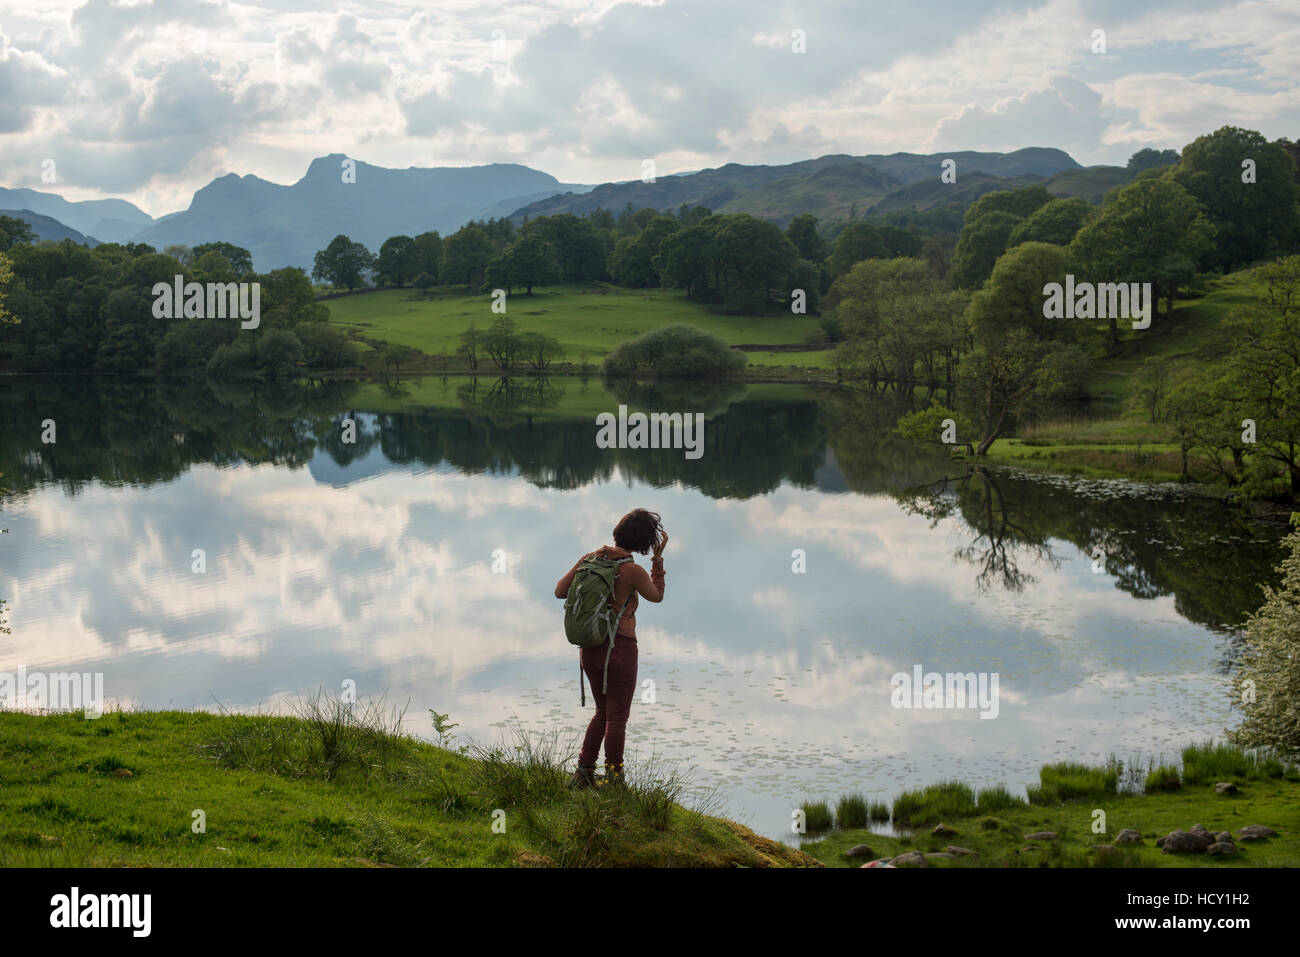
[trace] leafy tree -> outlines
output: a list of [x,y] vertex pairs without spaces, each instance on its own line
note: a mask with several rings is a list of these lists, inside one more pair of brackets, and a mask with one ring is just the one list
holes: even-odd
[[632,288],[660,286],[660,276],[653,263],[663,240],[679,228],[678,222],[672,217],[658,216],[648,222],[642,230],[634,236],[625,236],[618,239],[607,261],[607,269],[613,281],[620,285]]
[[710,276],[706,261],[713,239],[713,228],[701,224],[684,227],[669,235],[662,241],[658,252],[652,256],[653,269],[659,274],[662,285],[686,290],[688,297],[702,297],[708,294]]
[[869,259],[885,259],[919,256],[923,242],[920,236],[909,230],[875,221],[863,221],[849,224],[836,237],[833,251],[830,256],[828,265],[830,276],[835,279],[849,271],[856,263]]
[[955,286],[963,288],[975,288],[980,286],[991,274],[996,263],[1009,246],[1012,234],[1024,219],[1006,211],[994,210],[979,218],[964,225],[954,251],[948,277]]
[[495,249],[486,232],[480,226],[466,225],[443,241],[440,274],[444,281],[465,282],[467,290],[472,290],[482,282],[488,263],[495,254]]
[[1097,208],[1078,196],[1053,200],[1038,209],[1014,228],[1009,238],[1009,248],[1025,242],[1042,242],[1065,246],[1069,244],[1082,227],[1097,215]]
[[1178,164],[1180,158],[1178,152],[1172,149],[1160,150],[1145,148],[1136,152],[1129,158],[1126,168],[1135,173],[1150,169]]
[[564,357],[565,351],[558,339],[538,332],[526,332],[518,337],[518,356],[537,371],[543,371],[554,361]]
[[[1277,251],[1290,251],[1300,230],[1295,162],[1281,145],[1269,142],[1258,132],[1227,126],[1194,141],[1185,148],[1173,178],[1203,204],[1216,228],[1215,245],[1204,257],[1205,266],[1221,268],[1225,274],[1237,265],[1249,263]],[[1243,161],[1253,160],[1256,168],[1255,183],[1243,183]]]
[[605,358],[602,368],[604,374],[614,376],[696,377],[701,376],[722,378],[738,374],[744,369],[747,360],[743,354],[730,348],[720,337],[686,324],[671,324],[660,327],[635,338],[621,343]]
[[8,256],[0,251],[0,326],[17,324],[18,320],[14,315],[6,310],[5,303],[5,291],[13,276],[12,264]]
[[459,335],[459,344],[457,350],[457,355],[466,360],[472,370],[477,370],[481,353],[483,349],[483,331],[478,329],[475,325],[471,324],[471,326]]
[[[1230,741],[1242,748],[1271,748],[1290,758],[1300,757],[1300,529],[1291,533],[1283,542],[1285,554],[1278,569],[1282,580],[1277,587],[1262,585],[1264,602],[1247,622],[1245,629],[1245,654],[1232,686],[1232,698],[1245,713],[1243,723],[1228,733]],[[1252,701],[1242,703],[1239,693],[1248,681],[1255,691]]]
[[548,285],[557,281],[562,275],[562,267],[558,252],[552,244],[538,234],[529,234],[523,236],[509,248],[507,255],[509,275],[514,283],[524,286],[527,294],[531,296],[534,285]]
[[349,292],[366,284],[366,273],[373,267],[374,257],[363,244],[351,241],[346,235],[338,234],[326,248],[315,253],[312,277],[318,280],[322,280],[335,287],[345,287]]
[[381,245],[375,267],[376,278],[381,284],[394,286],[400,288],[412,280],[421,266],[420,253],[413,238],[402,234],[387,238]]
[[[1178,289],[1195,276],[1197,260],[1211,247],[1213,231],[1199,203],[1172,179],[1140,179],[1118,190],[1102,208],[1100,215],[1082,228],[1071,243],[1070,252],[1087,281],[1113,283],[1153,282],[1153,296],[1166,298],[1166,311],[1171,311]],[[1112,350],[1119,344],[1118,321],[1112,314],[1108,322]]]
[[551,243],[559,255],[563,281],[578,282],[603,278],[605,274],[605,264],[609,253],[608,236],[588,220],[568,213],[532,219],[521,227],[519,236],[535,235]]
[[0,252],[7,252],[12,246],[22,243],[36,243],[36,235],[27,221],[20,218],[6,215],[0,215]]
[[507,316],[498,316],[479,340],[482,349],[501,370],[509,370],[518,361],[520,352],[520,339],[517,321]]
[[963,395],[974,410],[980,434],[975,454],[983,455],[1011,422],[1041,403],[1076,390],[1087,366],[1077,342],[1079,331],[1076,323],[1044,317],[1042,289],[1050,282],[1062,282],[1067,269],[1066,251],[1059,246],[1029,242],[1010,250],[999,259],[987,284],[972,296],[966,315],[977,350],[962,361],[960,378]]
[[794,217],[786,228],[786,236],[794,245],[803,259],[816,263],[825,258],[825,243],[818,231],[818,218],[811,214],[801,214]]
[[443,239],[437,231],[431,231],[420,234],[414,238],[417,262],[416,264],[417,274],[424,273],[434,278],[432,285],[438,281],[441,264],[443,245]]
[[251,254],[248,250],[227,242],[210,242],[194,246],[190,251],[190,261],[197,262],[206,254],[214,252],[219,254],[229,262],[238,277],[243,277],[253,272],[253,264]]

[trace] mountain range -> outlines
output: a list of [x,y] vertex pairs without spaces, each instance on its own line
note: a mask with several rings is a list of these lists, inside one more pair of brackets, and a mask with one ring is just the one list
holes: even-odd
[[[538,215],[587,213],[601,206],[617,214],[628,205],[674,211],[682,205],[704,205],[718,212],[745,212],[785,225],[795,215],[809,211],[826,223],[907,208],[927,209],[948,203],[969,203],[985,192],[1042,183],[1057,196],[1081,196],[1098,203],[1106,191],[1132,177],[1121,167],[1082,167],[1065,152],[1051,148],[1027,148],[1008,153],[960,152],[940,154],[830,155],[783,165],[728,164],[717,168],[596,186],[562,183],[549,174],[517,164],[391,169],[333,154],[313,160],[304,176],[292,185],[276,184],[252,175],[226,174],[197,191],[187,209],[155,219],[124,199],[73,202],[31,189],[0,189],[0,209],[27,219],[41,238],[62,238],[60,226],[77,242],[144,242],[161,249],[169,245],[225,240],[248,249],[259,272],[286,266],[312,267],[315,252],[341,232],[375,252],[388,236],[437,230],[446,235],[472,219],[507,217],[516,222]],[[955,161],[956,183],[941,182],[942,162]]]

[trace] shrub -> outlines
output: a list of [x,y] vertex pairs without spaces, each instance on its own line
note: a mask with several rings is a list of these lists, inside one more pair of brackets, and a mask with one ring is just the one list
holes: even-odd
[[720,337],[686,324],[671,324],[651,331],[617,346],[605,359],[602,370],[607,375],[619,376],[714,377],[736,375],[743,370],[747,362],[743,354],[730,348]]

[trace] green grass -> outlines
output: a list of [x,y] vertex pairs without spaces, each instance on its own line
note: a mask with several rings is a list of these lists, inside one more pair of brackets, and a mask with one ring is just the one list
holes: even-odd
[[945,822],[950,818],[969,816],[975,812],[976,806],[974,793],[968,785],[958,781],[948,781],[928,786],[918,791],[907,791],[900,795],[893,804],[893,820],[895,825],[917,827]]
[[1202,744],[1187,746],[1182,750],[1183,778],[1187,784],[1212,784],[1220,782],[1242,783],[1280,777],[1287,773],[1287,766],[1271,755],[1263,754],[1256,757],[1230,745],[1207,742]]
[[840,828],[852,827],[859,828],[866,827],[869,821],[869,807],[865,796],[859,793],[843,795],[837,803],[835,817],[836,823]]
[[[521,735],[502,744],[452,751],[398,733],[398,718],[377,707],[341,711],[338,702],[304,701],[296,716],[248,716],[174,711],[109,713],[96,720],[65,714],[42,716],[0,711],[0,865],[13,866],[601,866],[780,866],[816,864],[798,852],[708,813],[711,803],[671,769],[643,765],[625,788],[573,793],[565,788],[570,757],[558,741]],[[200,811],[207,830],[195,831]]]
[[834,825],[834,819],[828,802],[821,800],[815,801],[805,801],[801,803],[800,808],[804,815],[804,822],[807,833],[816,833],[828,830]]
[[1182,784],[1178,769],[1168,765],[1162,765],[1151,770],[1146,776],[1144,784],[1144,789],[1147,794],[1165,791],[1172,791],[1181,788]]
[[[1300,782],[1293,767],[1285,777],[1256,771],[1250,758],[1237,752],[1240,762],[1226,763],[1231,747],[1199,749],[1199,753],[1213,752],[1218,771],[1209,777],[1230,781],[1224,770],[1241,770],[1238,794],[1217,795],[1211,783],[1141,794],[1108,792],[1069,802],[1027,803],[1018,800],[991,813],[987,807],[944,807],[941,821],[957,831],[957,835],[933,836],[926,829],[933,815],[914,814],[916,831],[895,836],[857,828],[841,828],[817,841],[804,843],[802,849],[831,867],[858,867],[864,862],[844,857],[844,851],[857,844],[868,844],[876,857],[892,857],[909,850],[933,852],[955,845],[975,851],[979,856],[929,860],[929,866],[951,867],[1098,866],[1171,867],[1300,867]],[[1239,842],[1240,855],[1221,857],[1196,854],[1163,854],[1154,840],[1177,829],[1202,823],[1212,832],[1237,830],[1249,824],[1262,824],[1277,830],[1279,837],[1265,841]],[[1054,787],[1072,789],[1104,788],[1114,767],[1091,768],[1081,765],[1057,764],[1045,777]],[[1134,828],[1143,836],[1141,845],[1120,845],[1114,853],[1091,852],[1092,845],[1111,844],[1120,829]],[[1028,835],[1044,831],[1057,832],[1057,840],[1027,840]],[[958,793],[952,781],[938,787],[948,794]],[[941,793],[928,788],[916,794]],[[1215,766],[1203,760],[1202,768]]]
[[[517,321],[521,332],[538,331],[557,338],[566,351],[568,362],[578,363],[584,350],[594,364],[621,342],[668,323],[685,322],[717,335],[730,344],[797,344],[817,320],[774,310],[771,315],[758,317],[721,315],[710,312],[705,305],[687,299],[683,291],[659,289],[634,290],[598,283],[535,289],[531,298],[519,291],[507,299],[507,315]],[[459,334],[473,323],[485,330],[497,316],[491,310],[491,297],[485,293],[466,294],[463,289],[443,287],[426,297],[416,290],[389,290],[326,301],[332,324],[370,338],[413,347],[431,355],[455,355]],[[797,363],[818,367],[826,359],[817,353],[799,353],[778,365]]]

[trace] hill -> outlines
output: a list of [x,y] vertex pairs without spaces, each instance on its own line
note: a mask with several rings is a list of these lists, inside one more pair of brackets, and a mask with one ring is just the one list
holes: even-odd
[[27,222],[40,241],[56,241],[67,239],[93,248],[100,244],[99,240],[89,237],[51,217],[38,214],[27,209],[15,210],[0,209],[0,215],[6,215],[21,219]]
[[750,166],[733,163],[717,168],[659,177],[652,183],[637,181],[603,184],[581,195],[564,194],[527,205],[513,212],[512,219],[567,212],[581,215],[602,206],[617,213],[630,203],[634,208],[676,209],[683,204],[705,206],[719,213],[748,212],[784,224],[798,214],[811,212],[826,221],[844,217],[854,202],[861,211],[894,189],[932,178],[937,183],[943,159],[955,159],[960,178],[978,174],[991,177],[1049,176],[1082,167],[1061,150],[1031,147],[1010,153],[960,152],[930,155],[903,153],[854,157],[842,153],[778,166]]
[[50,217],[67,227],[83,234],[96,236],[102,242],[123,241],[154,222],[153,218],[129,202],[119,199],[109,199],[72,202],[54,193],[46,193],[26,188],[0,188],[0,208],[29,211],[42,216]]
[[334,154],[314,160],[304,176],[292,185],[275,184],[255,176],[231,174],[218,178],[195,193],[189,209],[163,218],[132,237],[161,249],[170,244],[192,245],[207,241],[228,241],[249,250],[259,272],[286,266],[312,267],[315,253],[341,232],[375,252],[390,235],[415,235],[429,230],[452,231],[510,199],[512,205],[527,197],[586,187],[562,184],[551,175],[514,164],[492,164],[487,166],[391,169],[356,161],[354,182],[343,182],[344,155]]

